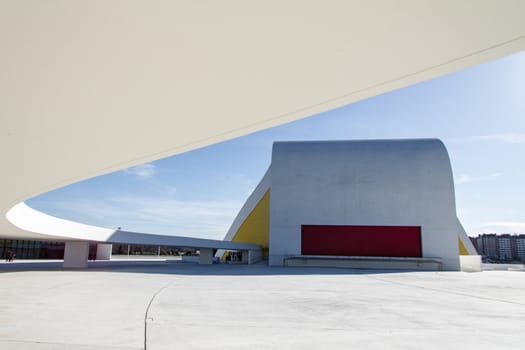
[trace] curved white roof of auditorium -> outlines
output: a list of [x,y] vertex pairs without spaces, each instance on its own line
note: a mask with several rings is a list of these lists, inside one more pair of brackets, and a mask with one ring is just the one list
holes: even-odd
[[0,185],[0,234],[7,238],[86,238],[84,231],[70,227],[62,233],[38,220],[21,230],[5,218],[11,208],[31,197],[78,181],[200,147],[331,109],[525,49],[525,2],[464,0],[430,1],[330,1],[305,2],[300,0],[247,2],[239,0],[212,2],[173,1],[169,2],[92,2],[48,2],[8,0],[0,2],[0,116],[2,135],[0,142],[2,169]]

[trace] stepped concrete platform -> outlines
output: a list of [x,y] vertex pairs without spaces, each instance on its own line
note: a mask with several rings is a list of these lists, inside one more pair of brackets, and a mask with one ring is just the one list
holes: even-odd
[[439,271],[443,270],[443,263],[441,258],[418,258],[396,257],[392,257],[352,256],[299,255],[297,256],[291,256],[284,259],[284,265],[292,267],[332,267],[345,268],[368,269],[374,269],[397,270],[401,269],[410,270],[435,271]]
[[522,349],[525,341],[525,302],[523,298],[525,275],[522,271],[487,271],[479,273],[451,272],[417,272],[287,267],[269,267],[265,265],[207,265],[166,262],[100,266],[79,270],[45,267],[38,269],[15,262],[0,264],[0,348],[13,350],[28,349],[40,350],[149,349],[439,349],[447,348],[476,349]]

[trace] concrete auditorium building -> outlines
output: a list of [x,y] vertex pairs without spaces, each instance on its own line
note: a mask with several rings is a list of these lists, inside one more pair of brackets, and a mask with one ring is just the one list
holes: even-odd
[[318,141],[306,142],[274,142],[271,165],[235,219],[225,238],[234,242],[260,243],[270,266],[331,266],[377,268],[403,268],[433,270],[479,269],[479,258],[456,215],[454,184],[448,153],[442,142],[434,139],[415,140]]

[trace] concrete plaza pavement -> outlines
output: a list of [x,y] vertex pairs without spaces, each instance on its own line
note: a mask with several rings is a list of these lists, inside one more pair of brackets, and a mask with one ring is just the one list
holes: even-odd
[[380,271],[319,268],[281,268],[258,265],[202,265],[158,261],[158,263],[103,266],[80,270],[67,270],[51,266],[24,266],[20,263],[0,263],[0,349],[71,350],[116,349],[380,349],[522,349],[525,342],[525,274],[521,271],[486,271],[481,273]]

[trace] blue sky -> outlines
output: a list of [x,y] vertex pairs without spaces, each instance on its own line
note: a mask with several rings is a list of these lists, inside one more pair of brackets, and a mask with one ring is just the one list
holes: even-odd
[[403,138],[440,138],[446,145],[451,159],[456,187],[457,213],[469,235],[486,232],[525,233],[525,51],[515,55],[467,69],[294,122],[207,147],[74,184],[39,196],[27,201],[31,207],[56,216],[94,225],[135,231],[221,239],[244,202],[266,170],[270,162],[272,142],[287,140],[313,140]]

